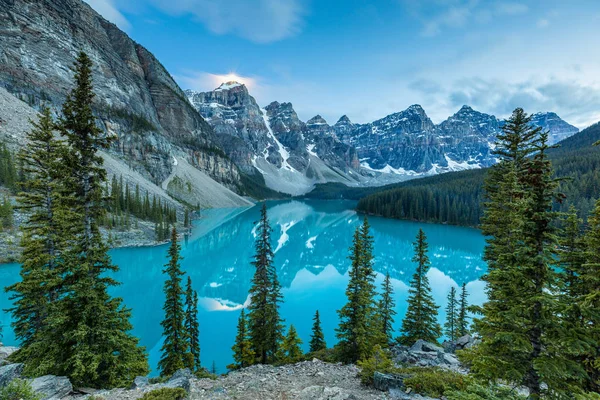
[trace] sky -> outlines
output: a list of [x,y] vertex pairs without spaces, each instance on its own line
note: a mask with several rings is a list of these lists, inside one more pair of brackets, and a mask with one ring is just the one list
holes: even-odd
[[345,113],[353,122],[366,123],[405,109],[412,104],[421,104],[435,124],[443,121],[465,104],[477,110],[505,118],[518,106],[527,112],[552,111],[580,129],[600,121],[600,0],[536,0],[524,1],[454,0],[85,0],[97,11],[155,54],[183,89],[214,90],[221,82],[234,79],[245,83],[262,108],[273,101],[290,102],[303,121],[319,114],[332,124]]

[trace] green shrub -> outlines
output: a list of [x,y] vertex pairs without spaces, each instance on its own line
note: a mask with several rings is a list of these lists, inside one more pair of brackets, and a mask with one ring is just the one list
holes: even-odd
[[435,368],[407,368],[400,371],[411,375],[404,379],[404,384],[418,393],[424,395],[436,398],[443,396],[448,391],[464,391],[471,382],[472,378],[456,372]]
[[148,382],[151,384],[165,383],[166,382],[169,380],[170,376],[158,376],[156,377],[152,377],[148,379]]
[[368,360],[360,361],[357,364],[361,369],[359,376],[363,384],[370,385],[373,383],[374,372],[379,372],[384,373],[395,372],[396,369],[385,351],[378,345],[374,349],[373,354]]
[[470,383],[465,389],[460,391],[454,390],[447,391],[445,394],[446,400],[525,400],[525,397],[513,392],[511,388],[507,387],[503,387],[496,385],[488,385],[480,383]]
[[187,398],[187,393],[184,389],[180,388],[162,388],[158,389],[145,393],[144,396],[139,400],[182,400]]
[[33,390],[29,382],[25,380],[19,379],[14,379],[6,386],[0,389],[0,400],[38,400],[41,398]]
[[195,372],[194,373],[195,377],[199,379],[204,379],[206,378],[215,380],[216,378],[217,380],[217,375],[210,372],[205,368],[201,368],[201,369]]
[[315,352],[307,353],[304,358],[307,361],[311,361],[315,358],[321,361],[331,363],[335,363],[339,361],[339,357],[338,353],[335,348],[326,348],[328,349],[323,349]]

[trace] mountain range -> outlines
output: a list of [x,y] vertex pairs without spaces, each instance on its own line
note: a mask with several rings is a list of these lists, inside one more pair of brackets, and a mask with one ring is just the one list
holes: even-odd
[[[131,39],[115,25],[107,21],[81,0],[0,0],[0,86],[7,91],[0,94],[5,103],[26,102],[25,107],[37,109],[44,103],[58,109],[72,85],[70,67],[78,51],[85,50],[94,62],[95,113],[102,128],[117,138],[112,148],[103,154],[109,174],[120,174],[130,183],[136,183],[174,203],[199,205],[203,207],[228,207],[250,204],[245,196],[260,197],[257,193],[302,195],[319,183],[333,182],[351,186],[376,186],[443,172],[486,167],[496,162],[492,153],[495,137],[501,128],[502,120],[466,106],[440,124],[434,124],[420,105],[416,105],[368,124],[354,124],[346,115],[330,126],[319,114],[305,122],[300,120],[291,103],[275,101],[264,107],[259,106],[243,84],[227,81],[214,90],[205,92],[182,90],[163,66],[146,48]],[[549,130],[552,142],[556,142],[579,131],[552,113],[534,114],[532,123]],[[12,104],[22,117],[21,123],[0,123],[0,138],[13,147],[21,146],[29,110]]]

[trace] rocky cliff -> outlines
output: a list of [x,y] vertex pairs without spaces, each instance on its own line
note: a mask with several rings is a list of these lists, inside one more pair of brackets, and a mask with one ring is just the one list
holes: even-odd
[[[343,142],[356,147],[363,169],[412,177],[422,175],[431,175],[444,172],[487,167],[495,163],[496,159],[492,153],[496,136],[500,133],[503,122],[494,116],[476,111],[465,105],[453,115],[438,125],[431,121],[421,106],[414,105],[401,112],[395,113],[368,124],[354,124],[344,115],[333,127],[336,134]],[[532,116],[532,124],[549,131],[550,143],[555,143],[578,132],[578,129],[565,122],[554,113],[539,113]]]
[[236,82],[227,82],[212,91],[206,92],[185,91],[189,101],[214,129],[216,142],[225,152],[248,175],[259,175],[268,187],[275,190],[296,195],[306,193],[317,183],[330,182],[341,182],[351,185],[360,184],[365,180],[360,174],[360,169],[356,150],[352,146],[339,141],[331,127],[322,119],[314,118],[306,124],[299,119],[291,103],[272,102],[262,110],[244,85]]
[[[185,95],[159,61],[145,48],[132,40],[113,24],[107,21],[81,0],[0,0],[0,85],[36,109],[42,102],[58,108],[73,84],[70,68],[79,50],[86,51],[94,62],[93,80],[96,94],[95,109],[100,123],[107,133],[116,135],[117,140],[109,153],[155,184],[160,185],[174,173],[175,159],[179,158],[224,186],[238,190],[240,186],[240,174],[238,168],[219,148],[212,129],[189,103]],[[248,204],[240,198],[238,204]]]

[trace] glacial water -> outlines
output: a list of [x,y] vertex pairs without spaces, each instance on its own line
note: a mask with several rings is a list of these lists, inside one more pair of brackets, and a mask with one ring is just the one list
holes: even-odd
[[[328,346],[335,344],[335,328],[338,322],[336,311],[344,304],[349,264],[347,257],[353,231],[363,218],[352,210],[356,203],[341,201],[286,201],[268,203],[268,215],[273,228],[272,236],[275,260],[285,299],[281,312],[287,324],[295,324],[307,350],[314,311],[319,309]],[[196,221],[192,234],[181,241],[184,271],[192,277],[194,289],[199,292],[199,317],[201,333],[201,357],[203,365],[210,368],[214,360],[219,372],[224,372],[231,361],[231,351],[240,309],[248,302],[247,294],[253,272],[251,261],[254,249],[254,228],[259,216],[259,207],[205,210],[201,219]],[[440,308],[439,319],[443,321],[447,294],[451,287],[467,283],[471,303],[481,303],[484,298],[483,285],[479,278],[486,268],[482,258],[484,238],[477,229],[394,220],[372,217],[370,221],[374,238],[375,267],[378,288],[386,271],[390,272],[395,292],[397,330],[405,311],[409,281],[415,269],[412,244],[419,228],[423,228],[428,238],[431,268],[428,274],[435,299]],[[111,251],[112,259],[121,269],[115,276],[122,284],[111,291],[121,297],[132,312],[133,332],[147,349],[151,365],[155,370],[160,354],[164,276],[162,272],[168,245],[152,247],[115,249]],[[1,292],[0,297],[0,317],[3,327],[3,344],[16,345],[10,326],[10,317],[4,310],[11,305],[7,293]],[[0,285],[5,286],[18,280],[18,264],[0,265]]]

